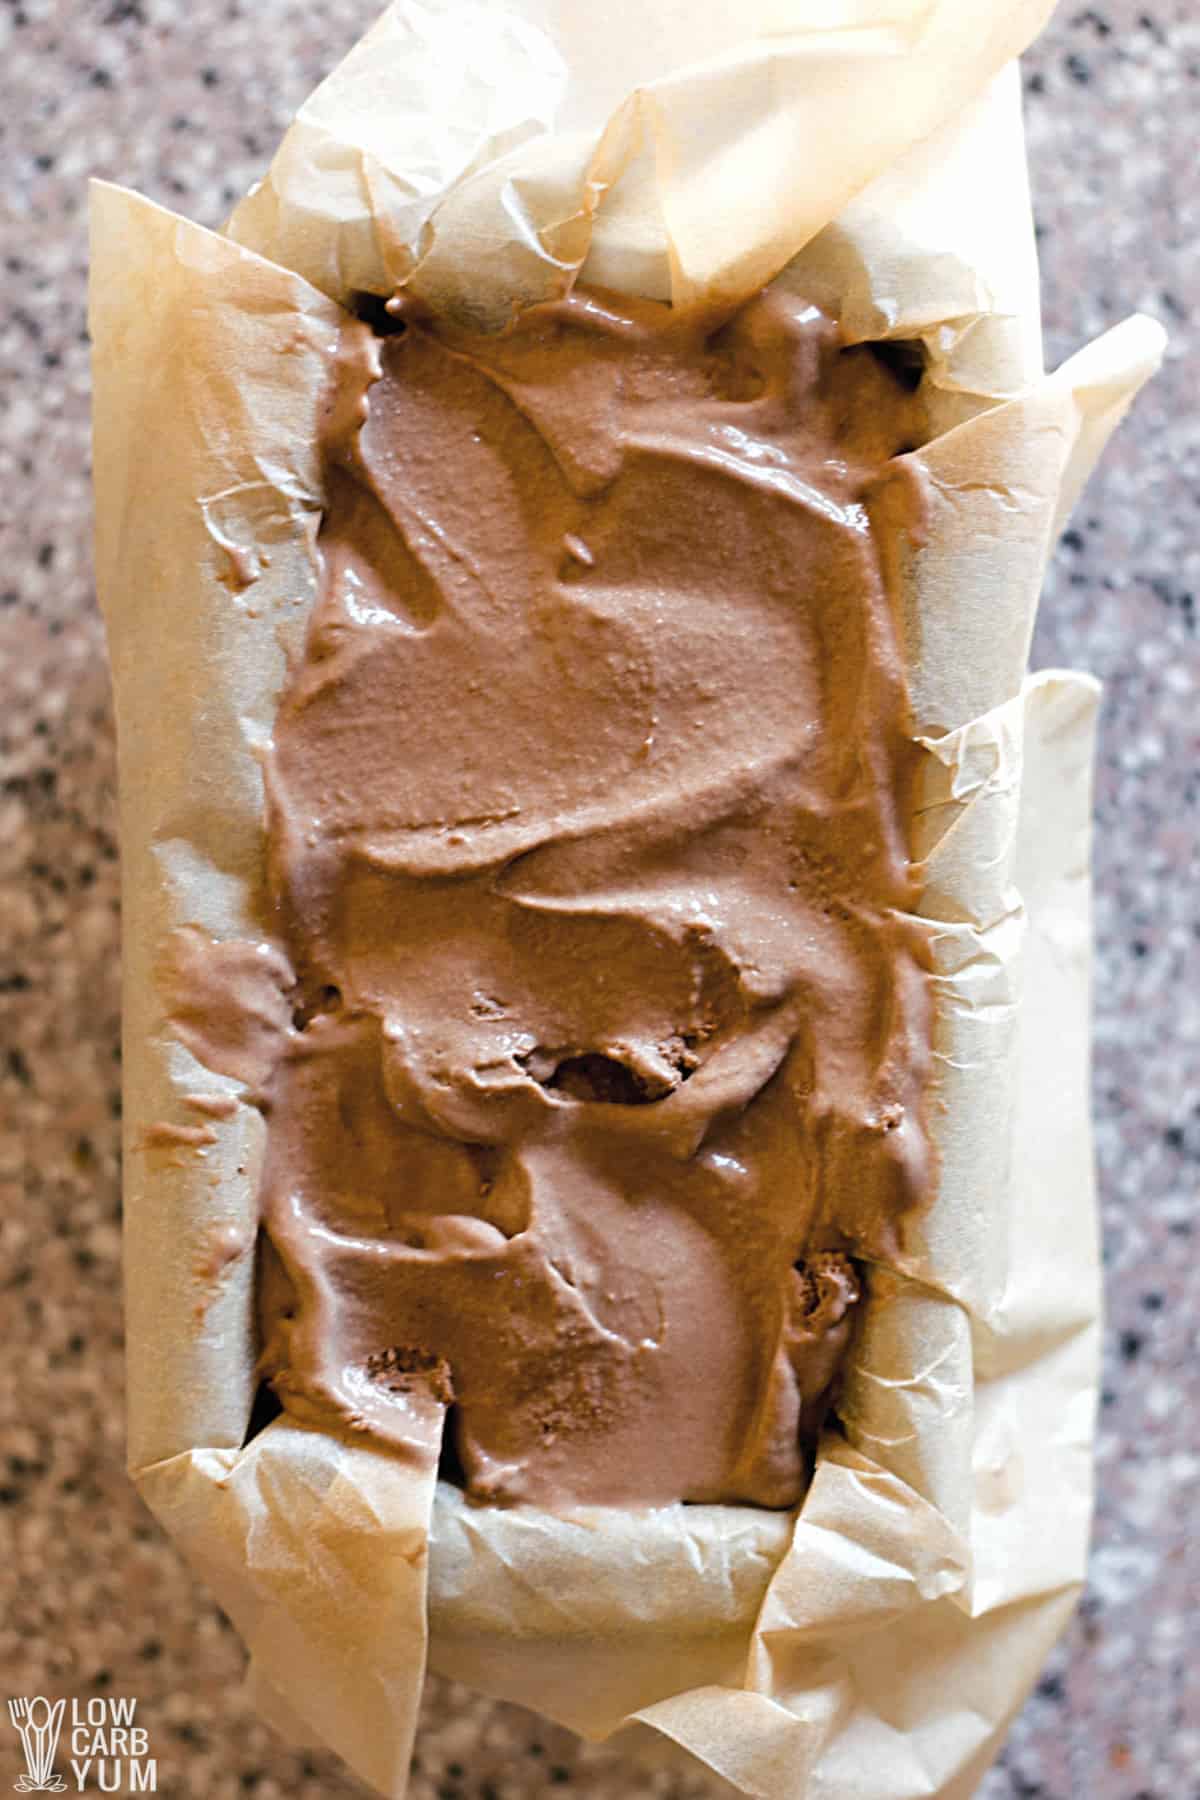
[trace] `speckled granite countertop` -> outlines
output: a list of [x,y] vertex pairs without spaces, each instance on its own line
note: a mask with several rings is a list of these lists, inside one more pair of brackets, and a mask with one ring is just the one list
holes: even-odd
[[[137,1695],[167,1796],[334,1796],[363,1792],[328,1757],[284,1751],[242,1699],[240,1645],[136,1499],[123,1474],[118,1247],[118,939],[113,726],[89,550],[84,180],[92,172],[126,182],[210,225],[260,170],[293,108],[376,12],[376,0],[204,0],[0,0],[0,129],[15,212],[3,219],[0,454],[0,1271],[6,1354],[0,1369],[0,1689],[6,1694]],[[1173,333],[1169,364],[1117,438],[1065,538],[1046,595],[1034,663],[1090,667],[1108,683],[1099,785],[1096,1101],[1110,1306],[1100,1457],[1101,1502],[1089,1594],[981,1793],[993,1800],[1200,1800],[1200,1410],[1194,1377],[1200,1302],[1200,928],[1197,819],[1200,814],[1200,424],[1194,404],[1200,291],[1200,195],[1192,150],[1200,107],[1200,19],[1191,0],[1113,0],[1082,10],[1068,4],[1026,65],[1026,90],[1051,363],[1136,306],[1158,315]],[[705,1784],[643,1773],[536,1720],[433,1681],[428,1694],[413,1800],[532,1800],[564,1789],[604,1800],[711,1795]],[[0,1718],[0,1787],[18,1775],[17,1742]]]

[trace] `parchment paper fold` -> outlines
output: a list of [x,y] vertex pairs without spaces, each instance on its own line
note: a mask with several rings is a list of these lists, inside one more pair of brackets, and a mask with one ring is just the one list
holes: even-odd
[[[131,1466],[143,1495],[207,1580],[249,1644],[263,1706],[280,1722],[299,1721],[381,1791],[402,1796],[425,1664],[592,1734],[673,1744],[760,1800],[909,1800],[970,1795],[1071,1605],[1084,1569],[1099,1295],[1087,1112],[1089,773],[1097,688],[1086,676],[1025,674],[1035,601],[1055,532],[1106,437],[1162,351],[1158,327],[1134,318],[1045,378],[1014,57],[1048,8],[993,0],[666,0],[588,9],[560,0],[401,0],[302,109],[265,181],[218,236],[102,183],[93,192],[97,568],[113,663],[120,738],[125,927],[126,1214]],[[725,1506],[550,1514],[475,1508],[375,1449],[278,1419],[245,1445],[254,1393],[253,1269],[262,1119],[244,1103],[191,1148],[146,1147],[147,1125],[189,1119],[187,1096],[241,1096],[240,1084],[201,1067],[168,1032],[153,970],[168,932],[186,923],[227,938],[259,931],[263,798],[257,756],[315,590],[313,542],[324,499],[315,438],[344,304],[407,281],[438,305],[492,327],[521,302],[559,291],[584,276],[684,304],[730,300],[775,277],[837,314],[848,338],[907,338],[923,345],[935,437],[916,453],[932,497],[928,540],[897,576],[924,760],[916,833],[935,957],[938,1189],[895,1268],[876,1267],[837,1425],[824,1438],[812,1487],[793,1516]]]

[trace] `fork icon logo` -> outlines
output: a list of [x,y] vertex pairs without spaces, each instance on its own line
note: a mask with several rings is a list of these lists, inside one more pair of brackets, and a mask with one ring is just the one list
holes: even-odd
[[54,1771],[53,1766],[65,1709],[65,1700],[59,1699],[52,1706],[43,1696],[30,1699],[9,1699],[9,1709],[12,1722],[22,1741],[27,1769],[14,1784],[16,1791],[24,1793],[59,1792],[67,1787],[63,1777]]

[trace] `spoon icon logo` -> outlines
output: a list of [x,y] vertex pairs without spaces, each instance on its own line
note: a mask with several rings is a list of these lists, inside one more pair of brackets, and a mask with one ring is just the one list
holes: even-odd
[[53,1768],[66,1702],[61,1698],[52,1705],[44,1697],[38,1696],[31,1700],[9,1699],[10,1718],[22,1741],[28,1771],[19,1777],[14,1786],[18,1792],[62,1792],[66,1786],[64,1779]]

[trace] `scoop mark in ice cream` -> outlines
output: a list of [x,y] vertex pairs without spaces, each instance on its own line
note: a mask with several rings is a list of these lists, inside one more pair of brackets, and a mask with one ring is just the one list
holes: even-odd
[[[477,1500],[544,1503],[795,1502],[864,1290],[856,1261],[888,1252],[927,1184],[928,987],[906,835],[912,756],[903,668],[876,526],[885,492],[889,534],[919,531],[920,495],[897,456],[924,435],[921,397],[907,370],[841,343],[817,310],[769,290],[720,325],[592,291],[528,312],[502,337],[471,338],[402,304],[392,337],[349,323],[325,434],[328,505],[318,545],[323,575],[304,653],[282,696],[266,771],[274,948],[176,946],[176,1029],[204,1060],[251,1083],[269,1124],[263,1188],[262,1368],[293,1415],[364,1431],[414,1457],[436,1453],[436,1425],[450,1401],[462,1478]],[[244,988],[245,1006],[213,1005],[223,982]]]

